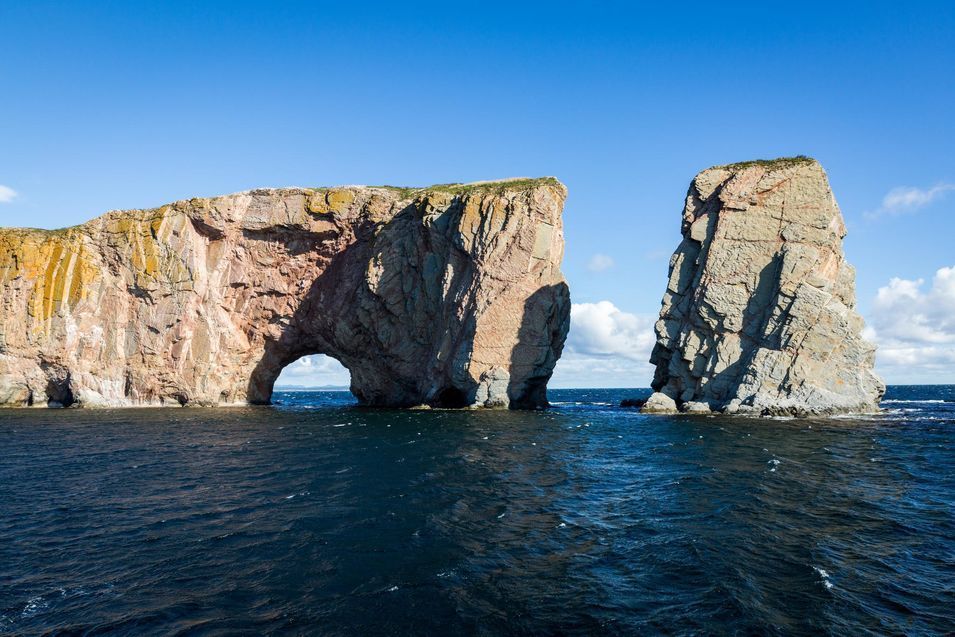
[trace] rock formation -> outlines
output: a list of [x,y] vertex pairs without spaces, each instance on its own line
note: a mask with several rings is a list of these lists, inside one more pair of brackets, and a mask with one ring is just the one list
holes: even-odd
[[875,411],[885,387],[873,372],[874,347],[860,337],[864,322],[855,310],[854,271],[844,258],[841,242],[847,231],[823,169],[815,160],[799,157],[715,167],[701,172],[690,185],[683,214],[683,240],[671,258],[669,280],[656,330],[657,340],[650,362],[656,365],[652,395],[643,408],[644,412],[745,413],[767,415],[805,415]]
[[368,187],[262,189],[221,197],[182,201],[154,209],[112,212],[80,226],[57,231],[0,229],[0,406],[42,406],[214,405],[269,402],[274,382],[284,366],[305,355],[323,353],[338,359],[351,373],[351,390],[362,404],[377,406],[471,406],[534,408],[546,405],[546,385],[563,345],[569,323],[569,293],[559,269],[563,248],[561,212],[567,189],[555,179],[547,178],[411,189]]

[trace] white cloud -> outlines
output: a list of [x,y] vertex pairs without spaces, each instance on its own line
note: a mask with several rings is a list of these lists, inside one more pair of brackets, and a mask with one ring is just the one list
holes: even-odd
[[661,261],[668,260],[672,254],[672,250],[659,249],[661,250],[655,250],[649,251],[644,253],[644,258],[649,261]]
[[4,185],[0,185],[0,203],[8,203],[17,197],[18,193],[10,187]]
[[621,311],[611,301],[602,301],[595,303],[580,303],[572,305],[571,316],[571,329],[567,343],[568,349],[579,354],[591,356],[618,356],[635,360],[647,361],[654,342],[653,327],[654,319],[647,317]]
[[587,268],[592,272],[599,272],[607,270],[614,266],[614,261],[612,257],[598,253],[593,255],[588,263]]
[[876,218],[887,215],[898,215],[913,212],[928,205],[941,198],[949,191],[955,190],[955,184],[947,183],[940,183],[928,189],[906,186],[893,188],[883,198],[880,208],[864,215],[869,218]]
[[313,355],[303,357],[285,367],[276,381],[276,386],[291,386],[318,387],[331,385],[347,387],[350,383],[350,375],[346,368],[335,359],[325,355]]
[[648,359],[656,338],[653,332],[654,317],[638,315],[622,311],[609,301],[601,301],[597,303],[581,303],[572,305],[570,330],[563,354],[557,365],[551,385],[556,387],[648,387],[654,373]]
[[955,381],[955,266],[940,268],[935,274],[930,288],[924,292],[925,279],[910,280],[898,278],[891,279],[888,285],[879,289],[871,309],[865,336],[878,345],[877,369],[889,383],[945,383]]

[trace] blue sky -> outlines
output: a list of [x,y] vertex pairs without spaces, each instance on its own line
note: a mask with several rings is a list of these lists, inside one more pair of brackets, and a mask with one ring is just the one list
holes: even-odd
[[[568,185],[565,270],[576,306],[567,357],[558,368],[555,385],[648,385],[647,335],[664,287],[668,256],[678,242],[682,200],[691,176],[712,164],[805,153],[823,162],[848,224],[847,255],[858,271],[859,306],[882,350],[878,367],[889,382],[955,382],[955,272],[955,218],[955,3],[802,3],[784,8],[764,3],[649,4],[491,3],[0,3],[0,224],[54,227],[79,223],[108,209],[147,207],[190,196],[222,194],[259,186],[379,183],[417,185],[518,176],[555,175]],[[288,374],[314,382],[338,378],[318,361]]]

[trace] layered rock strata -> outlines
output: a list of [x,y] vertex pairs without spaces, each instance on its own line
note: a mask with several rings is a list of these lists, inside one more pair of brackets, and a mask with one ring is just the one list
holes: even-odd
[[876,410],[885,387],[873,371],[874,347],[862,338],[863,321],[855,309],[854,270],[845,259],[841,242],[847,231],[822,166],[814,160],[802,157],[769,161],[758,161],[711,168],[697,175],[689,189],[683,214],[682,241],[670,260],[670,275],[656,329],[657,341],[650,360],[656,367],[652,386],[655,392],[643,407],[644,412],[736,413],[804,416]]
[[222,197],[190,199],[153,209],[111,212],[80,226],[57,231],[0,229],[0,406],[55,406],[214,405],[270,402],[274,382],[284,366],[305,355],[323,353],[338,359],[351,373],[351,390],[362,404],[376,406],[471,406],[531,408],[546,406],[546,385],[563,345],[569,323],[569,292],[559,269],[563,248],[561,212],[567,189],[555,179],[545,178],[414,189],[367,187],[261,189]]

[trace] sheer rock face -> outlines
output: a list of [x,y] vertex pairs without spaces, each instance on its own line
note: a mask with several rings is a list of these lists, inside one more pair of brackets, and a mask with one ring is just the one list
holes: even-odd
[[570,295],[559,268],[563,249],[561,214],[566,189],[550,178],[416,189],[361,187],[256,190],[223,197],[182,201],[152,210],[112,212],[80,226],[58,231],[0,229],[0,406],[51,405],[100,406],[266,403],[281,369],[303,355],[322,353],[335,357],[352,373],[352,391],[363,404],[381,406],[435,405],[534,408],[546,405],[546,385],[563,345],[569,324]]
[[671,258],[669,279],[656,329],[657,341],[650,362],[656,365],[652,396],[643,408],[646,412],[747,413],[766,415],[804,415],[875,411],[885,387],[873,372],[874,347],[860,337],[864,323],[855,310],[854,269],[845,261],[841,242],[847,231],[822,166],[813,160],[796,158],[711,168],[697,175],[689,190],[683,215],[682,242]]

